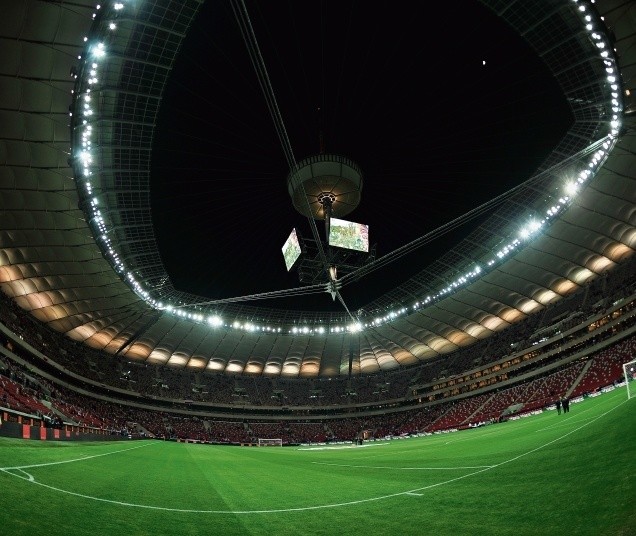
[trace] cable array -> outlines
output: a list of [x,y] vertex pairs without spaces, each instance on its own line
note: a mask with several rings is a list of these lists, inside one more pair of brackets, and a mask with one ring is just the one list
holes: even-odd
[[[249,295],[233,297],[190,303],[181,307],[189,307],[193,305],[200,306],[206,306],[240,302],[254,301],[267,299],[295,297],[313,294],[324,293],[324,284],[315,284],[291,289],[287,289],[254,294]],[[179,309],[179,306],[174,307]]]
[[[242,36],[247,48],[250,59],[256,72],[258,81],[264,96],[291,173],[297,172],[298,167],[291,143],[280,111],[264,60],[262,56],[244,0],[231,0],[231,5]],[[311,215],[311,210],[304,186],[301,182],[304,197],[308,210],[308,217],[313,237],[318,247],[320,258],[323,265],[325,275],[329,278],[329,267],[321,239],[315,222]],[[353,321],[358,320],[350,313],[337,289],[335,293]],[[278,295],[268,297],[282,297],[297,294],[282,294],[291,291],[291,289]],[[325,287],[321,284],[321,291],[325,292]],[[248,296],[243,298],[252,298]]]
[[572,161],[595,152],[607,139],[602,138],[573,155],[533,176],[524,182],[517,185],[509,190],[454,219],[383,256],[342,277],[339,281],[342,286],[349,284],[370,273],[381,268],[426,245],[447,233],[459,227],[497,207],[524,188],[531,188],[536,184],[544,180],[546,176],[563,167]]

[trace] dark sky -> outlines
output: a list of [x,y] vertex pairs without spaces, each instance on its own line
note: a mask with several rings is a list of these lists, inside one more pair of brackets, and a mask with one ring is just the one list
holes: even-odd
[[[326,151],[344,155],[356,161],[365,173],[361,205],[345,219],[369,224],[371,241],[382,256],[527,179],[572,124],[562,94],[534,53],[508,26],[477,2],[428,2],[276,1],[246,3],[297,161],[319,152],[319,106],[322,110]],[[288,167],[229,2],[207,0],[184,42],[165,92],[154,143],[152,170],[153,219],[162,257],[175,287],[214,299],[300,286],[296,272],[287,273],[280,248],[294,226],[307,238],[311,235],[308,220],[294,210],[286,186]],[[466,227],[343,290],[349,308],[356,309],[407,278],[467,233]],[[319,310],[334,308],[327,294],[293,300],[271,301],[260,305]]]

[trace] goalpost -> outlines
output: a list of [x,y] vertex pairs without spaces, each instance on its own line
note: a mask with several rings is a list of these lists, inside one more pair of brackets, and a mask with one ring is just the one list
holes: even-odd
[[283,443],[281,438],[258,438],[258,446],[260,447],[273,446],[278,446],[282,447]]
[[636,360],[632,360],[623,364],[623,369],[627,392],[628,399],[636,396]]

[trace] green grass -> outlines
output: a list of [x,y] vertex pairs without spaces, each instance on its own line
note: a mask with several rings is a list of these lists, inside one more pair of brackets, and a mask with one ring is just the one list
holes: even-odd
[[75,460],[69,463],[0,471],[0,534],[120,535],[125,534],[497,534],[606,534],[627,535],[636,533],[636,400],[626,401],[625,389],[621,389],[572,407],[568,416],[549,412],[539,416],[468,431],[339,450],[301,450],[294,448],[247,448],[153,442],[61,443],[0,439],[0,464],[2,468]]

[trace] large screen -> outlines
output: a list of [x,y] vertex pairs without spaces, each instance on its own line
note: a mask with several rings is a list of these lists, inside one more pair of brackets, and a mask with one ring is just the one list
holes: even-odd
[[287,271],[291,270],[293,266],[298,259],[301,253],[301,250],[295,227],[294,228],[282,248],[283,254]]
[[363,224],[333,218],[330,220],[329,245],[349,249],[365,252],[369,251],[369,235],[368,226]]

